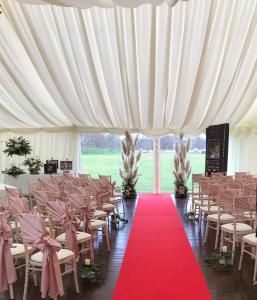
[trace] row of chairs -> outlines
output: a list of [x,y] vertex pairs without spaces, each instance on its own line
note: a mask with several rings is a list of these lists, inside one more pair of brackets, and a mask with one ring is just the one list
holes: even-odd
[[[37,271],[41,272],[41,291],[43,299],[48,295],[55,300],[64,293],[61,277],[68,273],[73,273],[76,292],[79,293],[79,288],[77,274],[77,262],[81,256],[84,259],[89,251],[90,260],[94,263],[94,240],[100,237],[100,232],[105,238],[108,253],[110,251],[108,217],[117,214],[116,209],[122,201],[121,193],[115,188],[115,184],[111,180],[110,176],[101,176],[97,179],[93,179],[88,176],[72,174],[62,176],[54,176],[49,180],[40,179],[35,183],[28,183],[29,194],[28,199],[21,196],[19,190],[6,188],[7,201],[3,201],[0,216],[0,244],[4,245],[0,249],[0,257],[4,259],[2,268],[3,279],[0,283],[0,291],[5,291],[9,286],[10,298],[14,300],[13,284],[16,280],[16,270],[25,267],[24,289],[23,300],[27,298],[29,275],[33,276],[34,282],[37,286]],[[65,269],[61,272],[61,265],[65,265]]]
[[[199,232],[201,233],[203,218],[206,222],[204,240],[206,243],[211,229],[216,231],[214,247],[217,250],[220,239],[220,251],[224,250],[224,246],[231,248],[232,254],[231,264],[233,264],[237,245],[241,245],[241,253],[239,265],[239,270],[241,270],[244,253],[248,253],[255,259],[255,263],[253,279],[253,283],[256,284],[257,256],[256,217],[256,187],[257,181],[256,177],[244,172],[234,174],[236,176],[227,176],[222,173],[214,173],[209,178],[201,174],[192,174],[192,191],[190,194],[192,201],[192,209],[196,217],[199,221]],[[247,250],[250,249],[255,246],[255,251]]]

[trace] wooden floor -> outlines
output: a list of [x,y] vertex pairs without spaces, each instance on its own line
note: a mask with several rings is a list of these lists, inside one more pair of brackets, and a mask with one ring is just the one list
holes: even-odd
[[[192,248],[196,256],[214,300],[257,300],[257,286],[254,287],[251,282],[252,281],[254,261],[246,255],[241,273],[237,270],[238,264],[238,254],[235,261],[235,266],[229,271],[214,271],[211,267],[206,264],[205,259],[213,250],[213,243],[210,235],[210,242],[203,246],[201,235],[198,234],[198,223],[186,222],[183,218],[186,202],[185,200],[175,200],[179,212],[182,217],[185,230]],[[130,222],[124,226],[121,225],[119,229],[112,229],[110,234],[111,246],[111,253],[107,255],[105,244],[100,238],[96,244],[95,257],[97,262],[103,263],[102,269],[102,273],[104,280],[104,284],[100,287],[91,286],[80,280],[80,294],[75,294],[73,281],[70,275],[66,275],[64,281],[65,295],[59,299],[72,300],[80,300],[84,299],[89,300],[111,300],[123,258],[129,236],[131,226],[136,205],[136,201],[128,201],[125,203],[126,209],[126,217]],[[22,299],[23,287],[23,274],[20,274],[20,279],[14,285],[16,300]],[[34,287],[32,281],[30,281],[28,297],[28,300],[40,299],[39,287]],[[9,299],[9,293],[0,293],[0,300],[5,300]]]

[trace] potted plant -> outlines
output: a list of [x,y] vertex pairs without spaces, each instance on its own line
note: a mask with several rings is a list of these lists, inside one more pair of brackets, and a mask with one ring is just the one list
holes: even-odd
[[122,142],[122,168],[120,168],[120,175],[123,181],[122,184],[122,188],[123,198],[126,199],[135,199],[137,195],[135,187],[138,181],[139,176],[138,171],[138,163],[141,157],[141,150],[137,151],[136,150],[137,136],[134,140],[131,135],[127,130],[125,133],[125,138]]
[[184,140],[183,139],[183,134],[181,134],[178,141],[176,142],[174,160],[174,169],[173,173],[175,177],[175,182],[176,192],[175,194],[176,198],[186,198],[187,196],[188,189],[186,184],[189,177],[191,173],[191,169],[190,162],[191,161],[187,160],[187,155],[189,151],[190,147],[190,139]]
[[30,174],[39,174],[40,170],[43,165],[42,161],[38,158],[37,158],[29,157],[31,158],[27,158],[23,163],[24,166],[28,166],[28,170],[30,171]]

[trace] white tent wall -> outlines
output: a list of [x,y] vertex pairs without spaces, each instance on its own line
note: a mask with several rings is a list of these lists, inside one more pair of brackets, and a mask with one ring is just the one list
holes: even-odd
[[[49,132],[43,131],[27,133],[14,131],[16,132],[0,132],[0,171],[4,170],[6,167],[10,167],[12,163],[20,166],[26,170],[26,167],[21,165],[24,160],[24,157],[15,156],[11,157],[7,157],[7,155],[3,153],[3,149],[5,149],[5,141],[9,138],[21,136],[21,135],[29,141],[33,150],[31,154],[33,157],[37,156],[44,162],[52,157],[59,160],[66,160],[66,158],[73,161],[73,167],[76,172],[78,170],[79,152],[78,141],[79,135],[76,131],[53,132]],[[3,175],[1,174],[0,182],[3,182]]]
[[229,141],[228,169],[228,174],[234,175],[233,174],[238,171],[244,171],[249,172],[249,171],[253,174],[257,174],[257,164],[256,160],[257,154],[257,131],[249,128],[248,129],[232,130],[230,134]]

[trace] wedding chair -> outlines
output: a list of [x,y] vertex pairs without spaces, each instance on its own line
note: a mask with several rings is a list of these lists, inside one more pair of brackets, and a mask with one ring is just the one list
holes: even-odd
[[[62,276],[73,271],[74,283],[75,281],[76,292],[79,293],[79,288],[78,284],[76,260],[75,253],[67,249],[62,249],[61,244],[51,237],[47,231],[42,217],[35,214],[21,214],[19,221],[21,225],[21,234],[25,248],[26,266],[23,300],[27,299],[28,282],[30,271],[35,272],[41,272],[41,294],[42,298],[46,298],[49,294],[50,298],[56,299],[64,294],[63,287]],[[60,265],[68,265],[70,268],[61,273]],[[28,251],[28,246],[39,251],[32,254],[31,251]]]
[[213,213],[208,214],[207,219],[206,225],[204,242],[206,243],[208,237],[209,229],[212,229],[216,231],[215,245],[215,249],[217,249],[218,245],[218,240],[220,231],[220,227],[222,224],[231,223],[233,220],[232,209],[233,211],[233,198],[237,191],[221,190],[218,191],[218,196],[217,201],[216,203],[218,208],[217,213]]
[[220,249],[222,250],[225,241],[232,244],[232,257],[231,264],[233,264],[236,246],[237,243],[240,242],[242,237],[253,232],[253,227],[246,223],[252,220],[246,216],[245,216],[244,212],[249,211],[255,210],[256,201],[254,196],[234,196],[233,199],[233,206],[232,210],[233,218],[233,222],[224,224],[221,225],[221,238]]
[[6,197],[7,195],[7,199],[9,202],[9,198],[12,197],[20,197],[21,194],[19,189],[17,188],[13,188],[5,187]]
[[[257,272],[257,236],[256,232],[255,232],[243,236],[241,240],[241,252],[239,264],[239,270],[243,269],[242,268],[243,257],[244,253],[246,253],[250,255],[255,261],[254,267],[253,282],[254,285],[257,285],[257,278],[256,280]],[[255,224],[254,228],[256,228],[256,221]]]
[[28,193],[29,205],[31,209],[33,206],[33,201],[35,201],[34,194],[34,192],[40,190],[40,186],[38,182],[28,182]]
[[[77,260],[79,259],[79,254],[84,254],[87,250],[86,246],[87,242],[89,244],[90,256],[93,261],[94,256],[94,252],[92,247],[91,238],[91,234],[86,232],[78,231],[80,224],[77,219],[73,215],[73,213],[69,210],[68,203],[61,202],[47,201],[47,210],[49,218],[50,232],[56,231],[64,231],[55,237],[56,240],[63,245],[65,245],[65,248],[70,250],[74,252]],[[82,247],[79,251],[79,244]]]
[[78,194],[71,194],[68,196],[71,203],[73,203],[74,208],[76,208],[80,215],[80,217],[82,221],[80,224],[80,229],[84,231],[82,232],[87,232],[91,233],[94,237],[96,237],[96,233],[100,228],[102,231],[102,235],[105,237],[108,251],[109,253],[110,251],[109,235],[108,228],[108,223],[105,221],[97,219],[94,218],[94,208],[91,200],[88,199],[87,202],[85,199],[82,195]]

